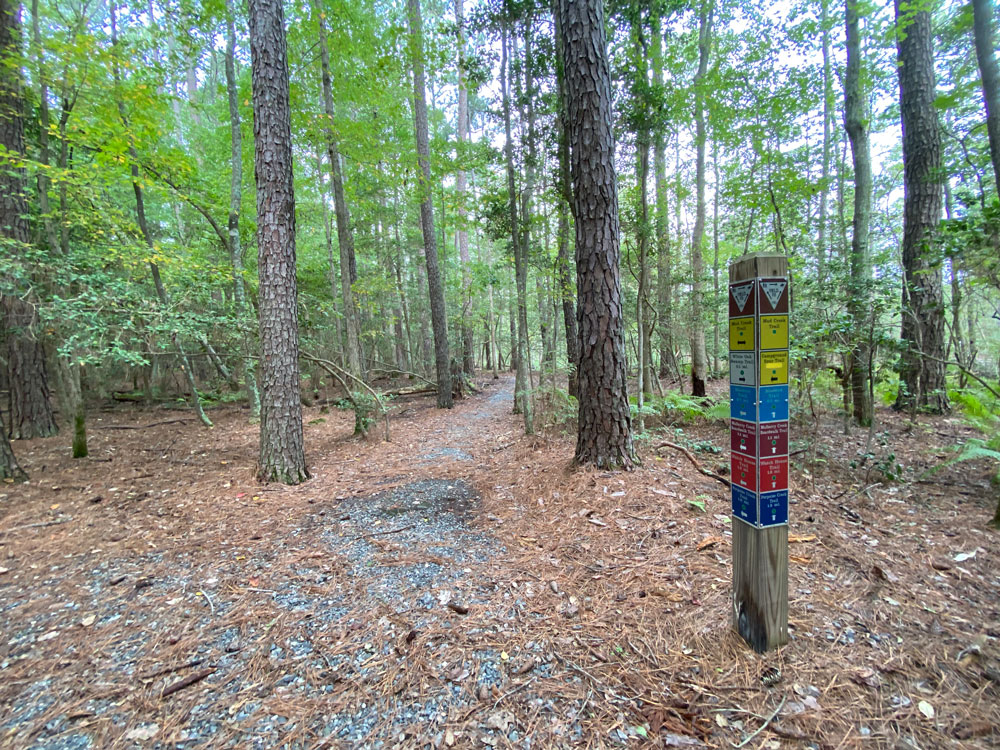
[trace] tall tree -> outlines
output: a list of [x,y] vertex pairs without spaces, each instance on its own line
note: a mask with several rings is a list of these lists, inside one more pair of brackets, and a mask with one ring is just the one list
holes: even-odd
[[[39,328],[37,296],[27,279],[30,269],[24,268],[25,277],[20,288],[0,288],[0,325],[5,344],[11,410],[10,436],[15,439],[53,436],[58,430],[52,409],[43,344],[38,336]],[[21,163],[24,153],[24,102],[21,77],[22,53],[21,44],[20,3],[15,0],[0,0],[0,145],[4,150],[0,168],[0,240],[9,248],[7,252],[14,258],[24,258],[30,241],[28,220],[25,171]]]
[[[241,118],[239,108],[239,94],[235,66],[236,41],[235,26],[235,10],[233,0],[226,0],[226,27],[225,74],[230,121],[231,155],[230,204],[227,223],[228,239],[228,249],[233,272],[233,296],[236,315],[243,325],[248,324],[252,316],[247,296],[244,264],[239,227],[242,203],[242,185],[243,175]],[[249,332],[241,329],[240,338],[245,356],[243,368],[245,380],[251,404],[251,414],[253,418],[260,418],[260,397],[256,375],[256,367],[251,356],[253,352]]]
[[[672,279],[671,248],[669,238],[669,222],[667,198],[665,129],[661,118],[654,129],[653,140],[654,158],[653,162],[654,178],[655,213],[654,231],[657,262],[657,316],[660,334],[660,358],[659,377],[680,376],[673,348]],[[663,63],[661,10],[654,4],[651,17],[651,38],[650,59],[654,86],[663,86]]]
[[511,229],[511,238],[515,264],[516,308],[516,329],[515,344],[512,348],[512,360],[515,366],[515,398],[514,411],[523,415],[526,434],[533,434],[533,419],[530,389],[529,359],[527,346],[526,259],[525,236],[521,231],[517,197],[511,122],[510,70],[508,49],[509,41],[508,19],[505,6],[501,29],[501,92],[505,133],[505,154],[508,195],[508,212]]
[[[326,25],[319,1],[314,0],[313,5],[318,24],[323,96],[325,120],[324,127],[330,170],[340,258],[341,290],[346,331],[346,358],[348,371],[356,378],[362,378],[362,369],[360,335],[360,317],[353,289],[356,278],[356,265],[353,227],[344,189],[342,169],[338,143],[334,129],[335,112],[333,99]],[[359,421],[354,429],[358,433],[364,431]]]
[[846,0],[846,28],[847,62],[844,82],[845,92],[845,127],[850,140],[855,176],[854,204],[850,258],[850,282],[847,305],[852,324],[853,346],[850,357],[850,375],[854,421],[860,426],[870,426],[873,416],[873,407],[870,389],[870,349],[867,334],[870,311],[869,286],[871,267],[869,243],[873,182],[869,138],[869,124],[868,99],[862,82],[861,47],[858,0]]
[[[19,56],[17,47],[19,39],[19,4],[10,0],[0,0],[0,144],[11,154],[23,153],[23,124],[21,117],[23,106],[21,99]],[[5,241],[20,243],[27,242],[26,205],[24,195],[23,173],[15,164],[5,163],[0,165],[0,236]],[[7,430],[0,415],[0,479],[27,480],[27,475],[19,465],[10,445]],[[9,332],[3,331],[4,336],[10,336]]]
[[456,178],[456,190],[458,202],[458,225],[456,229],[456,238],[462,270],[462,304],[461,327],[463,355],[463,370],[468,375],[473,375],[475,368],[475,351],[473,337],[474,328],[471,295],[472,285],[471,262],[469,253],[467,195],[467,175],[464,166],[465,155],[464,148],[470,137],[470,121],[468,99],[468,76],[465,57],[464,0],[454,0],[458,55],[457,65],[458,69],[457,156],[460,164]]
[[413,113],[419,172],[418,178],[421,198],[420,211],[434,342],[434,353],[437,382],[437,404],[439,408],[451,408],[453,403],[446,310],[434,227],[432,183],[425,81],[422,20],[419,0],[407,0],[414,96]]
[[560,28],[560,52],[565,73],[568,105],[567,130],[570,146],[574,213],[576,224],[578,315],[580,354],[578,381],[579,420],[575,462],[603,467],[631,467],[636,464],[626,383],[626,366],[620,268],[620,235],[613,127],[612,92],[602,0],[557,0]]
[[[571,396],[577,397],[578,346],[575,303],[570,272],[571,265],[569,244],[570,236],[569,213],[572,196],[569,144],[566,121],[568,115],[565,86],[565,74],[561,56],[556,55],[557,103],[556,128],[558,152],[558,216],[556,274],[562,306],[568,368],[568,391]],[[555,21],[554,25],[555,41],[557,45],[561,34],[559,12],[554,8]]]
[[706,147],[705,96],[707,68],[711,42],[711,30],[714,8],[714,0],[703,0],[700,12],[699,31],[699,65],[694,79],[696,140],[696,210],[690,255],[691,261],[692,287],[690,340],[692,361],[692,395],[699,397],[706,396],[707,358],[704,321],[704,299],[703,282],[704,271],[703,244],[705,224],[705,153]]
[[289,76],[282,0],[249,0],[249,23],[252,70],[252,98],[255,144],[255,172],[257,187],[257,225],[262,398],[261,407],[259,477],[264,481],[275,480],[295,485],[309,476],[305,462],[299,372],[295,224],[289,91]]
[[903,139],[904,189],[904,233],[902,247],[903,270],[901,339],[904,347],[901,364],[901,385],[895,405],[897,409],[924,408],[936,414],[949,410],[945,379],[944,350],[944,313],[941,266],[936,258],[935,237],[942,207],[941,141],[935,101],[935,81],[930,12],[921,4],[895,0],[898,66]]
[[1000,75],[995,56],[993,25],[995,18],[991,0],[972,0],[974,18],[973,22],[975,46],[987,118],[987,131],[995,182],[995,189],[1000,193]]

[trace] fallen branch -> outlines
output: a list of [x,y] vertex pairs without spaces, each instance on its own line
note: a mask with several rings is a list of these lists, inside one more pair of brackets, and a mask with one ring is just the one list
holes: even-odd
[[11,529],[0,530],[0,534],[30,529],[47,527],[64,524],[73,520],[73,517],[65,517],[67,518],[23,525],[10,528]]
[[368,533],[356,536],[348,540],[350,542],[358,541],[358,540],[380,536],[388,535],[400,532],[413,528],[418,524],[414,523],[408,525],[388,530]]
[[766,728],[767,728],[776,717],[785,704],[788,696],[783,696],[779,704],[769,718],[765,720],[763,724],[754,732],[745,738],[739,743],[731,743],[734,748],[741,748],[745,746],[761,733]]
[[161,698],[165,698],[183,689],[199,682],[213,673],[217,668],[211,667],[192,674],[184,678],[165,687],[161,693]]
[[299,356],[318,365],[339,381],[356,409],[360,408],[344,378],[350,379],[358,384],[370,394],[378,406],[384,418],[385,424],[385,441],[390,443],[390,433],[388,413],[379,393],[360,378],[341,368],[331,361],[300,351]]
[[187,423],[192,421],[189,419],[171,419],[138,426],[126,425],[98,425],[96,429],[117,430],[136,430],[147,429],[152,427],[178,423]]
[[667,441],[663,441],[656,446],[655,451],[665,447],[680,451],[688,459],[701,474],[712,478],[722,483],[727,487],[731,486],[730,481],[719,475],[704,469],[698,462],[692,453],[686,448],[678,444]]
[[195,666],[197,666],[204,662],[204,658],[198,658],[175,666],[163,668],[154,672],[148,673],[144,675],[140,675],[139,679],[143,681],[151,680],[164,675],[176,672]]

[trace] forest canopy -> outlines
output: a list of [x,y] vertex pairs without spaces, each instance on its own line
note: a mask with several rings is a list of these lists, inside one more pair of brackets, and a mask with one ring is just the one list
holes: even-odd
[[[4,445],[3,475],[18,479],[17,440],[63,433],[84,456],[87,407],[103,399],[189,402],[208,425],[212,405],[239,401],[268,426],[269,354],[261,310],[290,309],[301,398],[335,391],[355,412],[358,433],[384,412],[388,377],[437,387],[442,407],[474,372],[517,368],[516,404],[530,433],[539,397],[558,391],[571,404],[590,359],[578,301],[582,174],[574,166],[587,141],[574,120],[574,69],[551,4],[509,0],[468,3],[343,0],[250,5],[235,2],[1,1],[0,89],[2,369]],[[988,428],[995,425],[1000,357],[1000,133],[995,52],[997,14],[989,1],[877,4],[859,2],[613,2],[604,7],[610,110],[620,290],[595,309],[620,309],[622,362],[632,404],[616,418],[626,433],[642,434],[649,405],[670,390],[706,396],[706,382],[726,376],[726,267],[735,258],[762,252],[788,255],[795,286],[791,370],[797,409],[824,398],[857,425],[870,426],[874,402],[939,413],[961,407]],[[261,129],[277,105],[258,85],[252,22],[274,9],[287,51],[287,114],[290,149],[285,232],[294,240],[281,302],[260,265],[264,225]],[[291,482],[307,476],[302,462],[285,476]],[[628,464],[631,449],[623,446],[613,464]]]

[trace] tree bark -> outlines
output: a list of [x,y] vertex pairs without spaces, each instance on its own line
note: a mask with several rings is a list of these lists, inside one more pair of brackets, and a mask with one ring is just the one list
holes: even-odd
[[516,309],[516,353],[512,350],[512,361],[515,366],[515,395],[514,412],[522,414],[526,434],[533,434],[533,419],[528,368],[526,302],[526,278],[525,249],[522,244],[526,236],[520,231],[513,151],[513,143],[511,123],[511,108],[509,90],[508,23],[505,17],[502,28],[500,77],[505,131],[505,154],[508,189],[508,209],[511,226],[511,239],[515,263]]
[[275,480],[296,485],[309,476],[305,463],[299,373],[295,225],[289,92],[289,77],[282,0],[249,0],[249,14],[255,147],[255,174],[257,186],[257,225],[262,396],[258,477],[264,481]]
[[870,390],[870,361],[871,345],[868,339],[870,309],[869,288],[871,269],[869,238],[873,181],[869,140],[867,95],[861,81],[861,43],[859,23],[858,0],[846,0],[846,27],[847,61],[845,77],[845,126],[851,145],[855,179],[854,204],[850,264],[850,286],[847,305],[851,321],[852,350],[850,357],[850,375],[854,422],[860,426],[869,426],[873,418],[873,405]]
[[463,371],[470,376],[474,375],[475,365],[474,325],[471,294],[472,290],[471,263],[469,252],[468,231],[468,211],[465,204],[467,193],[467,177],[465,169],[461,167],[465,159],[465,145],[469,140],[469,114],[467,80],[465,58],[464,0],[455,0],[454,4],[457,32],[458,68],[457,156],[460,167],[456,176],[456,189],[458,205],[458,224],[456,234],[460,262],[462,266],[462,315]]
[[[568,368],[568,394],[574,397],[578,397],[578,368],[579,350],[577,337],[576,312],[570,269],[570,237],[569,214],[572,197],[572,187],[570,173],[570,155],[567,128],[568,106],[565,87],[565,72],[561,56],[556,55],[557,98],[558,111],[555,119],[558,147],[558,215],[556,277],[559,286],[564,325]],[[554,8],[555,25],[555,41],[558,46],[561,35],[559,12]]]
[[[672,321],[672,276],[671,249],[669,237],[669,211],[667,197],[665,138],[663,128],[658,126],[654,131],[653,142],[654,156],[653,160],[655,204],[655,250],[657,258],[657,296],[660,362],[659,377],[679,377],[679,369],[674,355]],[[653,80],[656,85],[663,85],[662,30],[660,14],[655,12],[651,15],[651,35],[654,40],[650,53]]]
[[707,357],[704,324],[704,304],[703,277],[705,270],[702,248],[705,224],[705,162],[706,132],[704,106],[704,92],[711,37],[711,28],[714,9],[712,0],[703,0],[700,13],[699,36],[699,64],[694,80],[695,99],[696,149],[696,213],[691,246],[692,300],[690,339],[692,362],[692,394],[697,397],[706,396]]
[[991,0],[972,0],[974,19],[973,27],[977,60],[980,74],[987,119],[987,128],[990,151],[995,180],[995,189],[1000,191],[1000,75],[995,56],[995,46],[993,34],[994,11]]
[[[819,220],[817,247],[817,273],[820,290],[825,288],[826,279],[827,235],[827,223],[831,150],[831,112],[833,105],[832,70],[830,44],[830,31],[828,19],[828,8],[829,0],[820,0],[820,27],[822,40],[823,78],[823,123],[822,168],[820,193]],[[821,338],[818,343],[821,348],[823,343]]]
[[437,404],[439,408],[452,408],[452,391],[446,309],[434,229],[432,179],[430,166],[429,141],[423,54],[423,32],[419,0],[407,0],[408,16],[414,86],[414,118],[420,180],[421,201],[420,209],[434,342],[435,365],[437,380]]
[[[24,103],[21,75],[21,48],[20,3],[9,0],[0,0],[0,144],[9,156],[0,161],[0,236],[9,243],[9,254],[16,259],[22,257],[30,242],[25,170],[19,161],[24,154]],[[52,409],[43,345],[38,336],[39,323],[35,295],[30,288],[0,295],[0,316],[5,342],[11,410],[10,436],[14,439],[27,439],[51,436],[59,432]]]
[[579,345],[580,343],[578,437],[574,461],[579,464],[592,464],[602,468],[632,467],[637,463],[632,440],[630,411],[627,393],[623,311],[620,272],[620,236],[613,128],[613,101],[602,0],[557,0],[561,31],[559,49],[565,72],[568,107],[567,131],[571,148],[571,169],[576,230]]
[[902,324],[901,337],[904,348],[901,365],[901,384],[895,407],[899,409],[922,408],[934,413],[949,411],[944,364],[944,312],[941,268],[934,249],[942,201],[941,164],[941,144],[935,99],[935,83],[930,12],[926,10],[915,10],[901,0],[895,0],[897,28],[898,71],[902,120],[904,176],[904,232],[902,254],[904,274],[902,294]]
[[233,0],[226,0],[227,18],[227,29],[225,59],[225,72],[230,120],[231,148],[231,168],[230,205],[227,222],[229,255],[233,273],[234,306],[241,327],[240,335],[244,356],[242,369],[250,401],[252,418],[260,417],[260,396],[257,384],[256,369],[253,347],[247,331],[253,313],[247,300],[245,273],[239,226],[242,204],[242,180],[243,176],[241,119],[239,109],[239,94],[235,68],[236,37],[235,32],[235,10]]

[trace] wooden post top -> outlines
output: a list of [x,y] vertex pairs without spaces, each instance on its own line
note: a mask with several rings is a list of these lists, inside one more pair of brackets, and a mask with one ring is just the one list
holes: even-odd
[[729,277],[730,283],[761,277],[784,277],[788,275],[788,258],[784,255],[769,253],[753,253],[741,257],[730,264],[729,269]]

